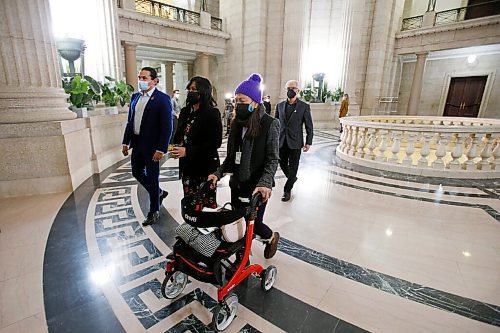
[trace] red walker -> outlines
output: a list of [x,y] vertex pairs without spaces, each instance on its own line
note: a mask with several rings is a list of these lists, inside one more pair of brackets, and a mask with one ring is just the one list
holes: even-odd
[[234,222],[243,217],[246,219],[246,232],[245,237],[233,243],[223,242],[211,257],[206,257],[195,250],[178,236],[173,248],[173,252],[167,256],[166,271],[166,276],[162,284],[161,290],[164,297],[172,299],[180,295],[184,289],[190,276],[202,282],[210,283],[218,287],[217,292],[218,304],[213,310],[212,327],[218,331],[222,331],[228,327],[236,316],[238,305],[238,296],[231,290],[251,274],[253,274],[261,279],[261,287],[265,292],[272,288],[276,278],[277,270],[275,266],[269,266],[265,269],[259,264],[249,264],[249,258],[253,237],[254,221],[261,197],[259,192],[252,197],[249,208],[236,210],[223,210],[215,212],[201,212],[201,204],[208,186],[202,186],[199,192],[191,196],[186,196],[182,201],[181,213],[186,223],[197,228],[220,227]]

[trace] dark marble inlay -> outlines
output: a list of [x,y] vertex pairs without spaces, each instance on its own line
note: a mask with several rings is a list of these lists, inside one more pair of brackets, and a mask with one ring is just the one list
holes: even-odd
[[403,298],[456,314],[492,325],[500,327],[500,306],[490,304],[463,297],[414,283],[375,271],[332,257],[301,245],[281,237],[279,244],[279,250],[293,257],[317,267],[338,275]]

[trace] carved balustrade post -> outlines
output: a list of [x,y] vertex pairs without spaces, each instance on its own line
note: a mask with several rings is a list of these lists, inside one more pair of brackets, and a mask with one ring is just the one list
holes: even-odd
[[492,134],[486,134],[485,138],[486,140],[485,145],[483,149],[480,154],[481,160],[478,164],[479,168],[484,171],[489,169],[489,162],[488,160],[492,155],[491,135]]
[[360,128],[359,131],[359,135],[360,139],[358,144],[356,152],[354,156],[357,156],[361,158],[364,158],[365,154],[364,149],[366,142],[366,138],[365,140],[366,134],[366,128]]
[[436,156],[437,158],[433,165],[433,168],[442,170],[444,169],[446,165],[445,161],[446,153],[446,147],[449,141],[450,135],[449,133],[441,133],[440,135],[439,133],[438,143],[436,151]]
[[353,131],[352,139],[350,147],[350,152],[349,150],[350,155],[355,156],[356,149],[358,141],[358,136],[359,128],[357,125]]
[[471,133],[470,136],[471,145],[467,153],[467,157],[468,159],[465,163],[465,169],[468,170],[473,170],[478,169],[474,160],[478,155],[477,148],[477,144],[478,138],[477,138],[475,133]]
[[380,148],[379,149],[379,154],[376,158],[377,161],[382,162],[386,162],[385,152],[387,149],[387,143],[386,136],[388,133],[388,131],[386,130],[380,130],[379,132],[381,136]]
[[368,149],[369,153],[368,154],[368,158],[369,160],[373,160],[375,159],[375,155],[374,150],[376,146],[376,141],[377,141],[376,137],[376,133],[377,129],[371,128],[369,128],[368,131],[369,138]]
[[430,142],[432,135],[433,134],[423,133],[422,136],[422,140],[424,141],[421,149],[420,152],[421,157],[418,161],[418,166],[422,168],[428,168],[428,162],[427,157],[430,153]]
[[405,152],[406,154],[405,158],[403,159],[402,164],[406,166],[411,166],[413,165],[412,156],[415,150],[414,148],[414,144],[415,138],[417,134],[416,133],[407,131],[407,144]]
[[392,155],[393,156],[389,158],[389,162],[396,164],[398,164],[399,158],[399,154],[401,146],[400,144],[402,133],[401,131],[394,131],[392,137],[393,135],[393,143],[391,149]]
[[353,130],[351,125],[350,124],[347,128],[347,132],[346,143],[343,150],[344,153],[348,154],[349,150],[350,150],[350,146],[352,137],[352,132]]
[[456,138],[456,143],[451,155],[453,159],[449,164],[449,168],[452,170],[459,170],[462,168],[458,159],[463,156],[463,149],[462,145],[463,137],[461,133],[457,133],[455,134]]
[[496,139],[496,146],[494,150],[493,151],[493,159],[491,163],[491,169],[494,170],[498,170],[500,169],[499,164],[500,166],[500,139],[498,136]]

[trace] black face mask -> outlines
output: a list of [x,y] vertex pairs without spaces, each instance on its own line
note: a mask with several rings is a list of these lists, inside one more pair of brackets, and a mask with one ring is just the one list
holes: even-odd
[[236,107],[236,118],[239,122],[243,123],[247,121],[250,116],[251,116],[252,112],[249,111],[249,104],[237,104]]
[[297,95],[295,91],[296,90],[290,89],[287,92],[287,97],[291,99],[295,97]]
[[187,95],[186,102],[186,104],[191,105],[197,104],[200,100],[200,96],[199,92],[189,91]]

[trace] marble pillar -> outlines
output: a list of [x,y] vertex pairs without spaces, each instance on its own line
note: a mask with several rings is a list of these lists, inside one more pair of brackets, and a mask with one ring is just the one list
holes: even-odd
[[126,82],[134,87],[134,91],[138,89],[137,84],[138,84],[137,73],[137,55],[136,57],[137,44],[126,42],[122,42],[124,49],[125,64],[126,78]]
[[196,69],[196,75],[201,76],[207,78],[209,78],[210,73],[209,68],[209,58],[208,54],[204,53],[201,53],[197,55],[196,64],[197,64]]
[[77,115],[68,109],[67,96],[62,88],[61,76],[59,70],[56,47],[51,28],[51,14],[49,8],[49,0],[37,0],[30,2],[28,7],[24,0],[0,1],[0,30],[0,53],[2,57],[0,64],[0,123],[21,123],[73,119]]
[[170,61],[166,61],[168,62],[165,62],[165,71],[164,75],[166,94],[172,97],[172,93],[174,89],[173,72],[175,62]]
[[426,60],[428,52],[416,53],[417,58],[410,94],[408,106],[408,110],[407,115],[418,115],[418,108],[420,103],[420,99],[422,88],[423,78]]

